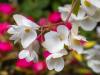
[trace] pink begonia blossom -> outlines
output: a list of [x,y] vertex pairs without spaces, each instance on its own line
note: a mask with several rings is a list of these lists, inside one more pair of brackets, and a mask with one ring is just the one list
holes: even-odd
[[59,12],[55,11],[56,12],[52,12],[48,17],[48,21],[52,23],[56,23],[61,21],[61,16]]
[[41,26],[46,25],[48,21],[47,20],[46,18],[41,18],[38,22],[39,25]]
[[40,61],[38,62],[33,64],[32,68],[35,73],[38,73],[42,71],[45,71],[47,67],[46,68],[46,63],[44,61]]
[[16,63],[16,66],[22,68],[31,68],[31,67],[33,63],[34,62],[28,62],[24,59],[18,59]]
[[11,25],[7,22],[1,22],[0,25],[0,34],[5,34],[10,26]]
[[7,15],[11,15],[15,10],[15,9],[12,5],[5,3],[0,3],[0,12]]
[[12,51],[13,47],[13,44],[12,43],[7,41],[8,42],[2,41],[0,41],[0,52],[8,52]]

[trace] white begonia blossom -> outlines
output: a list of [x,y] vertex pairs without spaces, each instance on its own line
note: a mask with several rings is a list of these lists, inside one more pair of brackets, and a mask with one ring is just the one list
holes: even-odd
[[83,44],[82,46],[81,41],[86,42],[87,41],[86,38],[80,35],[78,35],[78,26],[76,25],[72,25],[72,29],[70,34],[69,35],[69,48],[73,49],[74,50],[80,54],[83,53],[84,49],[83,48]]
[[50,53],[54,53],[58,52],[65,47],[64,46],[64,45],[68,45],[69,43],[68,44],[68,39],[69,31],[67,27],[63,25],[61,25],[57,27],[57,33],[56,31],[52,31],[48,32],[44,35],[45,40],[42,44],[44,48],[45,47]]
[[51,70],[56,69],[54,70],[58,72],[61,71],[64,67],[64,61],[62,56],[63,56],[68,54],[66,50],[64,49],[62,49],[62,50],[56,53],[54,53],[50,55],[46,58],[46,63],[49,70]]
[[[18,54],[19,59],[27,59],[25,60],[29,62],[32,61],[37,62],[38,60],[38,56],[36,52],[38,51],[40,46],[39,45],[38,41],[36,39],[30,46],[25,49],[21,51],[20,50],[19,56]],[[37,47],[38,47],[38,48],[37,49]]]
[[17,14],[13,16],[14,20],[16,21],[17,25],[12,25],[10,29],[8,29],[8,33],[11,34],[13,34],[10,39],[11,40],[15,40],[16,43],[18,41],[21,40],[21,45],[22,43],[23,48],[26,48],[36,39],[37,35],[36,30],[39,29],[39,26],[35,23],[21,15]]
[[[96,27],[98,21],[99,23],[100,20],[100,15],[99,17],[100,13],[99,15],[100,11],[98,8],[95,12],[96,13],[90,16],[91,15],[87,15],[87,14],[83,7],[81,5],[80,8],[78,12],[77,17],[76,15],[72,13],[70,19],[69,20],[71,23],[79,26],[83,29],[87,31],[91,31],[92,30]],[[68,15],[68,13],[69,13],[71,9],[71,5],[66,5],[63,7],[59,7],[59,12],[61,12],[61,17],[63,21],[66,21],[66,19]],[[65,8],[66,10],[64,10]],[[67,8],[68,8],[69,9],[67,9]]]
[[85,57],[87,61],[87,64],[94,72],[99,73],[100,73],[100,57],[99,59],[100,55],[100,45],[96,45],[94,48],[84,51],[83,55],[84,53],[85,55]]
[[29,62],[32,61],[37,62],[38,60],[38,56],[36,52],[35,51],[27,50],[22,50],[19,54],[19,56],[18,54],[19,59],[27,59],[25,60]]

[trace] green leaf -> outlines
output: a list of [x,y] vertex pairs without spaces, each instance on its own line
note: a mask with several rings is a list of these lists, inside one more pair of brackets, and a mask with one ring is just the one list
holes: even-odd
[[[76,16],[77,15],[80,8],[80,0],[78,0],[73,10],[73,12]],[[73,0],[72,2],[72,6],[73,6],[76,0]]]

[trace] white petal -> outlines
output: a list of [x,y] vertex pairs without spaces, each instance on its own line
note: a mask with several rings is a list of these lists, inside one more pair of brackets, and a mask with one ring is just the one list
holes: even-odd
[[89,7],[84,7],[84,9],[87,13],[90,17],[91,16],[95,14],[96,10],[97,9],[93,6]]
[[66,12],[62,12],[61,15],[62,20],[65,21],[66,21],[68,13]]
[[73,22],[72,25],[71,33],[74,35],[77,35],[78,34],[79,24],[78,22]]
[[63,21],[66,21],[68,14],[69,13],[71,9],[71,5],[65,5],[64,7],[60,7],[58,8],[60,13],[61,13],[61,17]]
[[54,62],[52,62],[52,56],[50,54],[46,59],[46,63],[49,70],[53,70],[54,68]]
[[98,9],[93,16],[91,16],[92,19],[97,22],[100,22],[100,10]]
[[24,32],[22,36],[21,34],[21,43],[24,48],[26,48],[36,39],[37,35],[36,31],[32,31],[28,32]]
[[83,36],[79,35],[75,36],[73,34],[73,38],[77,40],[81,40],[86,41],[86,38]]
[[94,59],[94,61],[90,60],[87,62],[88,65],[94,72],[99,73],[100,73],[100,61],[96,62]]
[[69,31],[67,27],[63,25],[61,25],[57,27],[57,31],[59,34],[63,34],[66,38],[66,40],[69,34]]
[[97,24],[98,23],[88,18],[87,19],[80,22],[80,25],[84,30],[89,31],[93,30],[96,26]]
[[52,41],[53,40],[48,40],[42,43],[43,47],[44,47],[51,53],[59,52],[60,50],[64,48],[64,43],[62,42],[60,42],[56,40]]
[[100,8],[100,0],[86,0],[89,2],[93,5],[97,7],[98,8]]
[[96,7],[92,5],[88,7],[88,6],[85,5],[85,1],[87,0],[81,0],[82,8],[86,11],[88,15],[92,15],[91,16],[95,14],[96,10]]
[[62,49],[62,50],[56,53],[51,54],[52,56],[52,58],[58,58],[68,54],[67,50],[66,49]]
[[31,26],[35,28],[36,28],[40,27],[35,23],[23,16],[18,14],[17,14],[13,15],[13,17],[14,19],[18,25]]
[[44,37],[45,37],[45,40],[53,40],[57,39],[57,32],[51,31],[49,32],[47,32]]
[[54,67],[57,72],[58,72],[62,71],[64,67],[64,61],[62,57],[60,58],[58,58],[54,59],[54,64],[55,62]]
[[78,12],[77,16],[74,14],[72,14],[72,18],[77,21],[78,20],[83,20],[87,17],[86,16],[85,17],[86,13],[81,6]]
[[26,58],[26,59],[29,63],[31,61],[38,62],[38,56],[36,52],[34,51],[30,51],[29,57],[28,55]]
[[10,27],[7,32],[10,34],[15,34],[16,32],[16,30],[12,27]]
[[32,42],[33,43],[29,45],[31,46],[27,46],[29,47],[24,49],[32,50],[35,50],[38,54],[39,48],[40,50],[40,45],[38,40],[34,40],[36,41]]
[[100,60],[99,56],[100,58],[100,49],[93,48],[91,49],[90,49],[86,51],[84,51],[85,56],[86,54],[86,59],[99,60]]
[[20,39],[19,35],[17,34],[15,34],[11,36],[10,39],[10,40],[14,40],[14,44],[16,44]]
[[47,66],[49,70],[55,69],[57,72],[61,71],[64,67],[64,62],[63,58],[52,58],[52,55],[51,55],[47,57],[46,60]]
[[23,50],[19,52],[21,53],[18,54],[19,59],[21,59],[25,58],[29,55],[29,51],[27,50]]
[[100,26],[98,26],[96,30],[97,32],[98,37],[100,37]]
[[82,46],[74,45],[72,45],[71,48],[80,54],[82,54],[84,50]]
[[62,49],[62,50],[58,52],[63,55],[67,55],[68,53],[66,49]]

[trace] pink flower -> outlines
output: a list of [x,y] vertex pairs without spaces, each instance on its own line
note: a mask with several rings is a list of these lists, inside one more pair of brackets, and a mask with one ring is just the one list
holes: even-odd
[[52,23],[56,23],[61,21],[61,16],[59,12],[55,11],[56,12],[53,12],[49,15],[48,20],[48,21]]
[[42,26],[47,24],[47,19],[45,18],[41,18],[38,22],[39,25]]
[[0,3],[0,12],[7,15],[11,15],[15,10],[15,8],[9,4],[5,3]]
[[46,70],[46,63],[44,61],[40,61],[38,62],[33,64],[32,68],[33,70],[36,74]]
[[16,63],[16,66],[22,68],[30,68],[32,66],[33,62],[28,62],[24,59],[18,59]]
[[8,29],[10,25],[8,22],[3,22],[1,23],[0,24],[0,34],[3,34],[1,35],[5,34]]
[[52,53],[49,53],[46,49],[43,53],[44,58],[46,58]]
[[10,42],[0,41],[0,52],[8,52],[12,51],[13,47],[13,44]]

